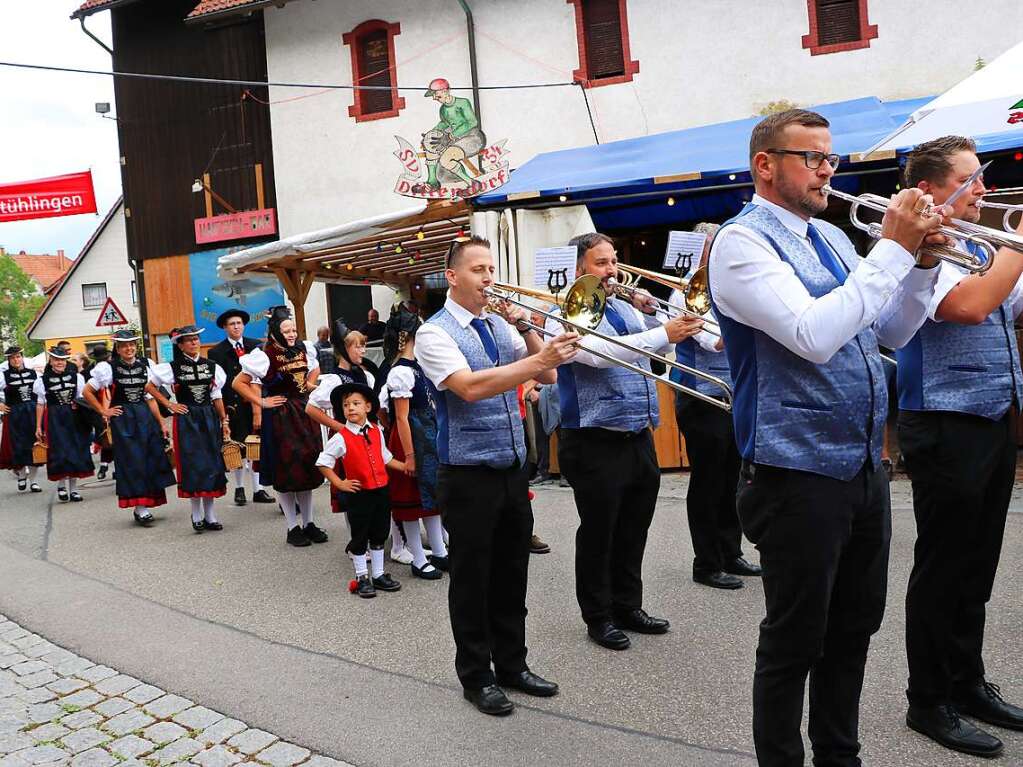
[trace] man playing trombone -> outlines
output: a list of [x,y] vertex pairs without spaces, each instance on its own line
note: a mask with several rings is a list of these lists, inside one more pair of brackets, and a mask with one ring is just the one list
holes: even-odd
[[923,322],[938,273],[931,256],[913,257],[927,234],[940,227],[940,217],[920,215],[928,202],[920,190],[906,190],[894,197],[884,217],[881,242],[861,261],[848,238],[837,227],[814,218],[828,207],[824,187],[834,174],[839,157],[832,152],[828,120],[813,112],[790,110],[767,117],[754,127],[750,140],[750,163],[756,193],[741,213],[722,227],[713,244],[709,267],[711,291],[735,385],[734,426],[742,464],[736,505],[745,534],[759,548],[767,613],[761,624],[753,686],[753,736],[761,767],[803,765],[804,751],[800,728],[807,675],[810,679],[809,735],[816,765],[859,765],[858,708],[868,644],[883,617],[891,526],[889,489],[880,454],[888,399],[877,341],[894,348],[904,345]]
[[[661,635],[669,629],[669,621],[650,616],[643,610],[642,561],[659,488],[660,474],[651,431],[659,422],[658,391],[651,374],[645,375],[618,366],[606,356],[637,365],[649,373],[649,361],[642,351],[664,354],[675,344],[698,332],[703,321],[682,315],[663,322],[655,317],[649,294],[637,293],[633,304],[612,296],[612,279],[617,277],[617,257],[611,239],[599,233],[579,235],[568,243],[577,249],[576,276],[594,275],[600,278],[607,297],[604,315],[596,330],[636,348],[635,352],[591,335],[583,335],[574,362],[559,367],[558,382],[562,418],[558,450],[559,466],[572,487],[580,522],[576,537],[576,593],[589,638],[604,648],[624,651],[631,643],[624,630]],[[554,334],[561,328],[555,319],[548,319],[547,330]]]
[[[986,602],[990,600],[1016,469],[1015,415],[1021,398],[1023,381],[1013,324],[1023,305],[1023,253],[1001,247],[984,275],[971,275],[956,265],[943,263],[925,324],[898,354],[899,441],[912,482],[917,537],[906,602],[906,641],[909,671],[907,725],[951,749],[990,757],[1002,752],[1002,741],[959,717],[960,713],[1000,727],[1023,730],[1023,709],[1004,702],[997,687],[986,680],[982,652]],[[909,154],[905,172],[907,187],[917,187],[942,204],[969,183],[951,204],[950,217],[973,224],[980,220],[978,205],[985,191],[975,144],[970,138],[948,136],[922,144]],[[983,256],[980,250],[960,244],[961,249]]]

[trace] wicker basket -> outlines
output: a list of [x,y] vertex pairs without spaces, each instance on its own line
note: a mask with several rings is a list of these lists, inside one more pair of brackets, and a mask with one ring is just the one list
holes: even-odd
[[33,444],[32,453],[32,459],[35,464],[45,464],[47,461],[47,445],[41,442],[37,442]]
[[233,471],[242,468],[243,464],[242,453],[242,445],[232,440],[224,441],[222,449],[223,460],[227,471]]
[[108,424],[105,429],[100,434],[98,443],[102,449],[110,449],[112,446],[112,432]]
[[245,438],[245,445],[246,457],[251,461],[258,461],[260,458],[260,448],[261,440],[259,435],[252,434]]

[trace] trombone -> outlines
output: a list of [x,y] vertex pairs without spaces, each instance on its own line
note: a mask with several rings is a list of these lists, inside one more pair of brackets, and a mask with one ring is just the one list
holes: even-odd
[[[991,268],[997,249],[1004,247],[1023,253],[1023,236],[1005,232],[953,218],[951,226],[943,225],[936,232],[966,244],[972,243],[984,252],[984,257],[961,251],[949,245],[929,245],[921,249],[923,253],[951,263],[973,273],[982,274]],[[833,195],[850,203],[849,217],[852,225],[875,239],[881,239],[882,224],[864,222],[859,217],[859,208],[863,207],[885,213],[891,201],[882,196],[868,193],[856,196],[833,189],[829,184],[821,189],[829,197]],[[930,212],[925,209],[922,214]]]
[[[502,302],[511,303],[559,323],[584,335],[589,334],[604,341],[621,347],[713,384],[723,391],[724,401],[659,376],[639,366],[602,352],[586,349],[588,353],[641,375],[661,382],[674,389],[729,412],[733,397],[731,385],[722,379],[652,352],[635,347],[614,336],[606,335],[595,330],[603,318],[606,304],[606,294],[601,279],[594,275],[584,275],[576,280],[568,289],[563,297],[506,283],[496,283],[482,291],[492,305]],[[514,294],[552,303],[561,309],[561,315],[539,310],[515,297]],[[544,336],[556,335],[543,327],[527,322],[527,326]]]
[[657,272],[626,264],[617,264],[620,279],[609,280],[609,284],[617,295],[631,302],[635,297],[639,289],[637,285],[639,279],[643,278],[681,292],[684,299],[684,307],[674,306],[668,301],[652,296],[646,296],[656,304],[655,310],[664,313],[669,319],[678,314],[705,321],[703,330],[717,337],[721,337],[719,324],[705,318],[711,307],[707,267],[702,266],[695,270],[691,277],[687,280],[680,277],[676,278]]

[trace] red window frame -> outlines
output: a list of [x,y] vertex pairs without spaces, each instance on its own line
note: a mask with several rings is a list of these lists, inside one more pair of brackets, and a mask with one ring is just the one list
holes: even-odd
[[399,23],[389,23],[378,19],[364,22],[342,36],[342,43],[350,47],[351,64],[353,84],[358,85],[366,74],[361,67],[359,51],[359,40],[369,33],[383,30],[387,32],[388,57],[391,73],[391,93],[393,108],[387,111],[368,113],[364,111],[362,95],[367,91],[353,90],[354,103],[348,109],[349,116],[354,118],[356,122],[362,122],[396,117],[405,106],[405,99],[399,96],[397,88],[397,72],[394,39],[401,32]]
[[860,24],[859,39],[846,42],[827,45],[821,45],[819,41],[819,28],[817,14],[817,0],[807,0],[809,27],[809,33],[802,37],[802,48],[809,49],[812,56],[868,48],[871,40],[878,37],[878,26],[869,24],[868,15],[868,0],[859,0],[859,16]]
[[590,88],[623,83],[633,81],[633,75],[640,71],[639,61],[631,59],[629,36],[627,6],[627,0],[618,0],[622,49],[624,68],[624,74],[615,76],[602,78],[591,78],[588,69],[588,60],[587,56],[583,6],[584,0],[565,0],[574,7],[579,61],[580,67],[573,71],[573,80],[580,83],[583,87]]

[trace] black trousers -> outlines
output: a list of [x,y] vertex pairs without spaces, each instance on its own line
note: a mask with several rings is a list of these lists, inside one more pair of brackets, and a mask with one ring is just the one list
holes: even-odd
[[451,624],[456,648],[455,667],[463,688],[476,689],[494,683],[494,672],[513,674],[527,669],[525,636],[526,600],[530,539],[533,521],[526,474],[521,466],[502,470],[479,466],[458,466],[441,464],[438,474],[438,502],[444,524],[449,534],[449,576],[448,599]]
[[809,473],[743,463],[736,505],[744,532],[760,551],[767,614],[761,623],[753,687],[753,735],[760,767],[802,767],[805,758],[800,729],[806,680],[809,674],[809,733],[816,767],[859,767],[858,711],[869,638],[879,628],[884,612],[891,527],[890,498],[886,473],[865,467],[849,482]]
[[641,608],[643,604],[642,565],[648,531],[654,513],[660,482],[660,472],[650,429],[629,433],[596,428],[565,429],[561,428],[558,452],[561,471],[571,485],[580,522],[576,537],[576,592],[583,619],[587,624],[612,619],[615,613]]
[[679,393],[676,397],[676,421],[684,437],[691,470],[686,504],[689,527],[695,555],[693,569],[694,575],[721,572],[726,563],[742,556],[741,545],[741,529],[735,506],[735,497],[741,460],[736,447],[732,417],[729,413],[695,398]]
[[908,698],[912,703],[925,706],[950,701],[956,688],[980,681],[985,675],[982,653],[986,604],[990,599],[1001,550],[1007,512],[1014,483],[1016,456],[1011,410],[1001,420],[993,421],[976,416],[946,412],[900,412],[898,426],[900,443],[912,483],[917,536],[906,602],[906,639],[909,670]]
[[344,509],[349,521],[351,538],[346,550],[357,555],[365,554],[367,548],[382,549],[390,530],[390,518],[391,512],[388,486],[362,491],[355,493],[335,493],[344,500]]

